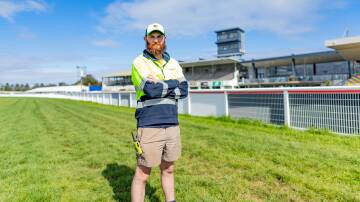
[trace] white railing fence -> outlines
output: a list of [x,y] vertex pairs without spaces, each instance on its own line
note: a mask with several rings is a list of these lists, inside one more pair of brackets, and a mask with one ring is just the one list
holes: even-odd
[[[284,124],[292,128],[304,129],[311,128],[320,128],[327,129],[340,134],[360,134],[360,87],[338,86],[330,87],[302,87],[280,88],[259,88],[220,90],[191,90],[187,99],[179,101],[178,106],[179,113],[204,116],[228,116],[236,118],[246,118],[258,120],[268,123],[281,125]],[[67,93],[45,94],[17,94],[16,97],[40,97],[61,98],[79,100],[111,105],[132,107],[136,106],[135,92],[120,92],[114,93],[94,92],[88,93]],[[0,94],[0,96],[10,96]]]

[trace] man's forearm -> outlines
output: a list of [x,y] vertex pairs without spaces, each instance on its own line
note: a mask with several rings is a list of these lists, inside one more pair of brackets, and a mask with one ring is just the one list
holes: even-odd
[[178,86],[179,87],[177,87],[169,93],[169,97],[175,99],[182,99],[187,97],[188,95],[188,83],[185,79],[184,81],[180,82]]
[[146,79],[144,84],[143,85],[143,90],[146,96],[150,98],[166,98],[181,99],[187,97],[188,93],[188,84],[184,77],[180,79],[175,79],[160,81],[155,81],[151,79]]
[[171,80],[159,81],[147,80],[145,79],[142,89],[146,96],[147,96],[151,98],[159,98],[166,97],[179,86],[179,81],[177,80]]

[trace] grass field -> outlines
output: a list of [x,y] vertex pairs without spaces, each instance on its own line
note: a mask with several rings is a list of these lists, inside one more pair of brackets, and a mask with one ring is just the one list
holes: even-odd
[[[220,119],[180,116],[183,147],[183,156],[176,164],[176,185],[177,201],[207,201],[211,202],[224,201],[360,201],[360,138],[335,135],[317,131],[305,132],[292,130],[282,127],[276,127],[248,121],[235,121],[224,118]],[[66,100],[19,98],[0,98],[0,201],[129,201],[129,190],[135,164],[134,153],[129,132],[136,126],[133,116],[133,109]],[[154,169],[147,187],[146,201],[164,201],[159,178],[159,168]]]

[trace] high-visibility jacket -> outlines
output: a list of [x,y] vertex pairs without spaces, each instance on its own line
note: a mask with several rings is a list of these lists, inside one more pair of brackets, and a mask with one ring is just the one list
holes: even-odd
[[[188,96],[188,84],[182,72],[182,69],[176,60],[170,57],[168,53],[163,53],[163,61],[159,60],[146,50],[144,50],[142,54],[135,58],[132,65],[132,81],[136,91],[137,107],[135,114],[135,118],[137,119],[137,127],[166,127],[176,125],[178,125],[178,116],[177,101]],[[154,83],[147,78],[151,75],[161,80],[160,82]]]

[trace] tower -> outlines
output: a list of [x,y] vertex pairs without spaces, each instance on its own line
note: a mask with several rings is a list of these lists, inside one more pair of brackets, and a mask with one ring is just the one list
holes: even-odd
[[245,53],[244,45],[245,31],[239,28],[240,27],[237,27],[233,28],[215,31],[217,35],[217,40],[216,42],[217,46],[217,57],[241,56]]

